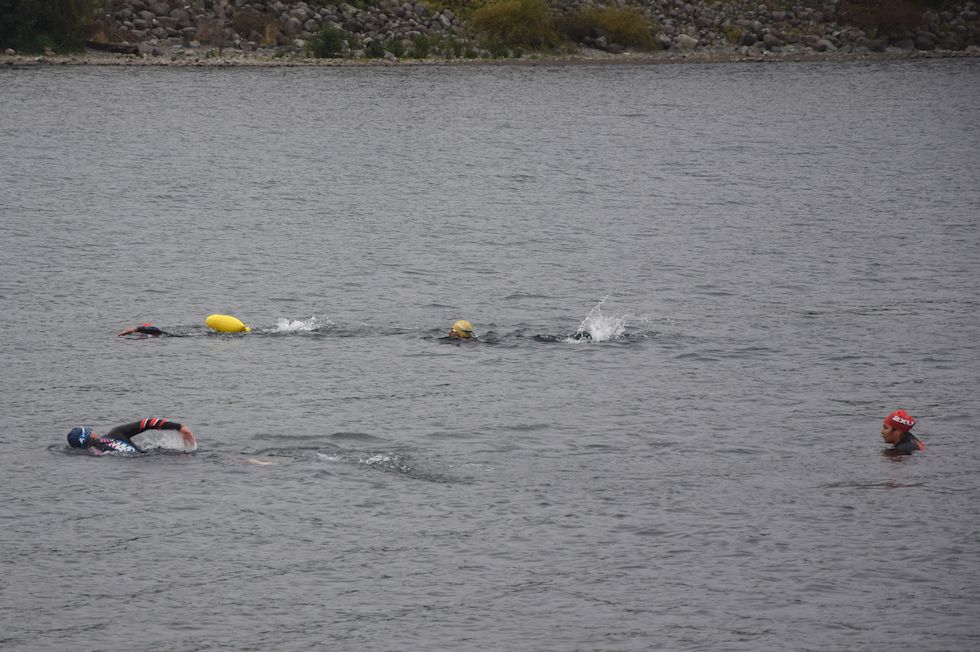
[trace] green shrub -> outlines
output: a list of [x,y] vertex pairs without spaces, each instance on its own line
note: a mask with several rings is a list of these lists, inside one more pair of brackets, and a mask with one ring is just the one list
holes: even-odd
[[485,42],[497,41],[509,47],[523,47],[539,50],[552,50],[559,44],[560,39],[554,28],[550,11],[544,0],[496,0],[472,12],[471,26]]
[[442,54],[448,59],[462,57],[465,45],[462,41],[452,36],[446,35],[442,35],[435,40],[432,45],[432,50],[436,53]]
[[576,43],[581,43],[587,38],[595,38],[601,35],[598,22],[598,10],[591,8],[573,12],[560,17],[556,23],[556,29],[569,40]]
[[654,45],[652,25],[648,17],[638,8],[609,6],[602,9],[588,8],[567,15],[558,20],[558,30],[573,42],[582,42],[588,37],[595,38],[603,35],[608,41],[628,47],[643,49],[651,49]]
[[487,50],[491,58],[497,59],[498,58],[507,58],[510,52],[509,48],[497,37],[490,37],[484,44],[485,49]]
[[383,42],[379,39],[374,39],[364,47],[364,56],[367,58],[383,58],[385,53],[385,48]]
[[345,34],[343,30],[331,25],[326,25],[321,28],[317,34],[312,37],[307,45],[307,50],[313,57],[320,58],[336,58],[342,56],[345,44]]
[[431,42],[427,35],[421,33],[413,42],[413,48],[410,55],[412,58],[419,59],[426,59],[429,55],[432,47]]
[[633,47],[641,49],[650,49],[653,45],[653,35],[649,18],[639,9],[634,7],[619,8],[610,6],[600,11],[599,20],[600,31],[609,41],[629,47]]
[[400,59],[404,57],[406,52],[403,41],[399,38],[395,37],[387,41],[385,45],[385,50]]
[[94,0],[0,0],[0,48],[12,47],[18,49],[40,52],[46,47],[68,51],[82,49],[83,31],[94,12]]

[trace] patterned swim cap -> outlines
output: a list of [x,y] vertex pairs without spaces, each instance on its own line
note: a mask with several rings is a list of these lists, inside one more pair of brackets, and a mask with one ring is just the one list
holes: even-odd
[[908,432],[914,426],[916,422],[915,418],[910,415],[904,410],[896,410],[888,415],[884,420],[884,426],[892,428],[896,428],[901,431]]
[[85,427],[74,427],[69,432],[67,436],[67,440],[70,446],[74,448],[85,448],[87,443],[93,432],[91,428]]

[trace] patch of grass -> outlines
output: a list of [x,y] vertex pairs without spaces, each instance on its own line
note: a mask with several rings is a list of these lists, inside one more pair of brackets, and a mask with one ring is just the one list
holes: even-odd
[[498,42],[508,47],[518,47],[536,50],[553,50],[560,42],[560,37],[555,30],[550,9],[544,0],[495,0],[473,12],[470,22],[473,29],[484,43]]

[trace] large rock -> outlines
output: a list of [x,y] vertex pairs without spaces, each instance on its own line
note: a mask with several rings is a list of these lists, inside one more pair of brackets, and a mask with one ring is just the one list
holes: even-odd
[[303,28],[302,22],[296,16],[290,16],[285,22],[283,26],[283,30],[286,34],[293,35],[299,34]]
[[170,12],[170,17],[173,18],[180,27],[186,27],[192,25],[191,15],[186,9],[181,8],[175,9]]
[[695,38],[686,34],[681,34],[676,37],[675,42],[677,46],[681,49],[692,49],[698,45],[699,41]]
[[919,32],[915,35],[914,42],[914,46],[916,50],[930,51],[936,49],[935,40],[932,34],[927,32]]
[[763,41],[767,47],[771,49],[776,47],[780,47],[786,44],[784,41],[774,34],[768,31],[763,37]]

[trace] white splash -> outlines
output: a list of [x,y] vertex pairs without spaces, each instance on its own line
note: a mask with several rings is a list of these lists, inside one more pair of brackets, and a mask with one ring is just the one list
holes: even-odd
[[[303,332],[310,332],[318,330],[324,325],[319,322],[314,315],[309,318],[304,320],[291,320],[285,317],[279,317],[275,326],[271,332],[280,333]],[[327,318],[326,325],[332,325],[331,321]]]
[[185,443],[179,432],[172,430],[157,430],[148,430],[133,436],[131,440],[136,447],[142,452],[158,449],[160,450],[180,452],[192,452],[198,448],[196,443],[190,445]]
[[601,308],[610,295],[605,295],[599,303],[590,310],[580,324],[575,334],[565,341],[579,343],[588,341],[597,342],[609,341],[623,336],[627,327],[630,314],[611,315],[604,315]]

